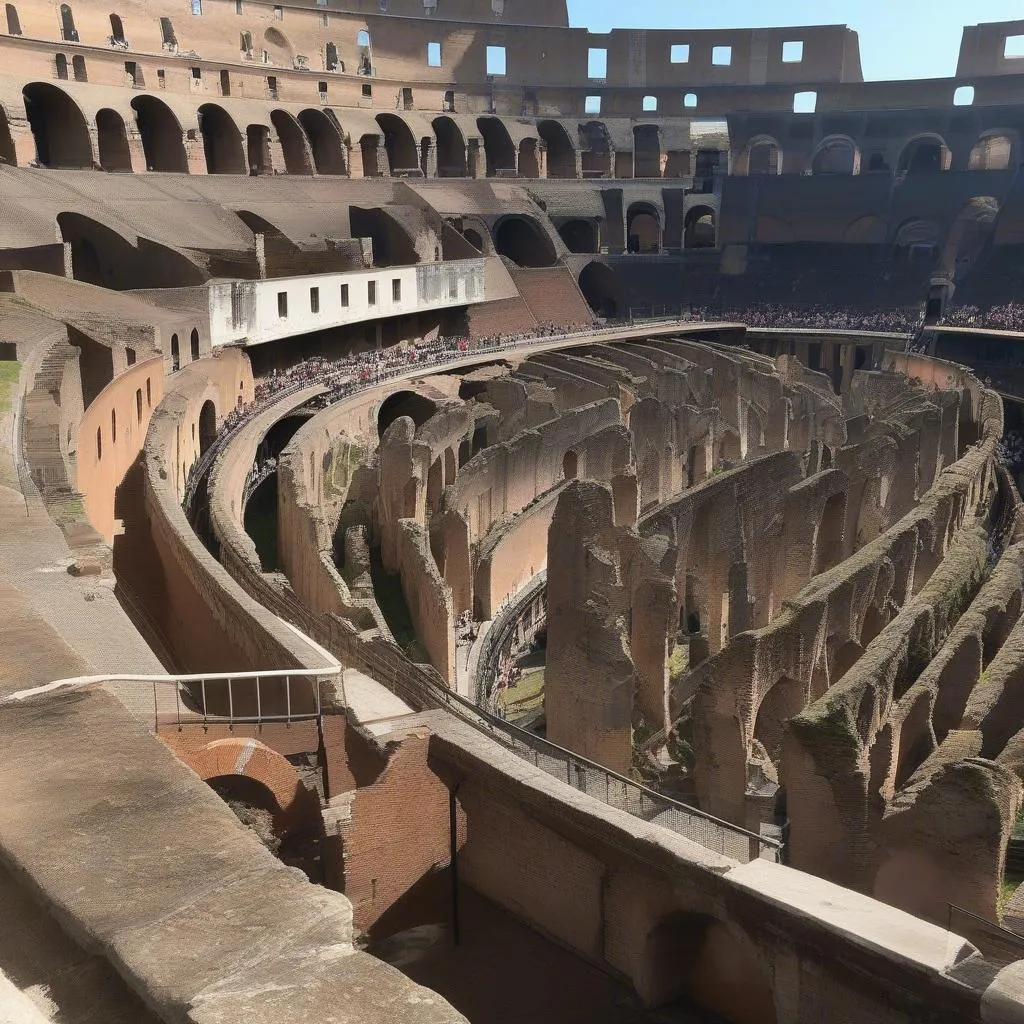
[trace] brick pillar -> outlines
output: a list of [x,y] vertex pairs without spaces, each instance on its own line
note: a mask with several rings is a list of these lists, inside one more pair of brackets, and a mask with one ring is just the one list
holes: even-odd
[[198,129],[186,131],[183,136],[183,142],[186,154],[188,172],[191,174],[204,175],[208,173],[202,137]]
[[539,141],[537,148],[538,172],[540,178],[548,178],[547,147],[543,141]]
[[486,157],[480,138],[473,138],[468,141],[468,159],[467,164],[469,176],[476,179],[486,178]]
[[279,138],[275,132],[271,132],[269,136],[269,150],[270,172],[276,174],[283,174],[287,173],[287,168],[282,145]]
[[37,153],[35,140],[27,119],[16,119],[12,118],[9,124],[16,157],[17,165],[23,167],[37,159]]
[[127,139],[128,149],[131,166],[133,173],[140,173],[145,172],[147,168],[146,159],[144,148],[140,134],[136,132],[127,132]]
[[[433,141],[429,141],[428,146],[424,170],[424,175],[428,178],[435,178],[438,176],[437,155],[437,148]],[[421,151],[421,162],[422,160],[422,149]]]

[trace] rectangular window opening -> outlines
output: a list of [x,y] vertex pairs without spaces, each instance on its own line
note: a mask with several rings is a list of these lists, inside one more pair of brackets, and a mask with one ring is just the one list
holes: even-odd
[[607,59],[608,51],[604,48],[588,48],[588,77],[592,80],[605,80],[607,77],[608,63]]
[[349,284],[342,284],[340,287],[340,293],[341,305],[344,309],[349,307]]
[[507,66],[506,59],[506,50],[504,46],[487,46],[486,51],[486,73],[489,75],[505,75]]
[[642,104],[642,108],[644,112],[656,112],[658,109],[658,101],[656,96],[644,96]]
[[401,302],[401,279],[392,279],[392,300],[395,302]]
[[796,92],[794,96],[793,109],[793,113],[814,113],[816,109],[817,92],[813,91]]
[[1003,57],[1011,59],[1017,59],[1024,58],[1024,35],[1014,35],[1006,37]]
[[191,0],[191,12],[193,16],[202,16],[202,0]]
[[363,98],[372,98],[372,87],[369,83],[364,83],[361,90],[361,94]]
[[427,45],[427,62],[428,66],[438,68],[442,66],[441,49],[441,44],[438,42],[429,42]]
[[320,311],[320,304],[319,287],[310,287],[310,312],[317,315]]
[[975,90],[974,86],[960,86],[954,91],[953,102],[954,106],[969,106],[973,105],[975,94]]
[[283,21],[283,7],[279,6],[273,6],[273,15],[274,19],[279,21]]
[[697,94],[691,92],[685,94],[683,98],[683,106],[687,109],[695,109],[698,104]]
[[367,284],[367,293],[368,305],[376,305],[376,281],[369,281]]
[[782,61],[785,63],[801,63],[803,59],[803,41],[784,41],[782,45]]
[[730,66],[732,62],[732,46],[721,45],[713,47],[712,52],[712,64],[716,66]]
[[288,317],[288,299],[287,292],[277,292],[277,297],[278,317],[284,319]]
[[688,63],[690,58],[690,48],[689,44],[675,44],[670,47],[670,63]]
[[601,96],[588,96],[585,98],[584,111],[587,114],[601,114]]

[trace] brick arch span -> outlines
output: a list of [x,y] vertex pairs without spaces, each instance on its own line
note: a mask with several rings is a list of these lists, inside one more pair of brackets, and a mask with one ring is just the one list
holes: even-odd
[[188,163],[184,145],[182,128],[178,119],[166,103],[150,95],[141,95],[132,99],[131,106],[135,113],[146,159],[147,171],[188,173]]
[[270,119],[279,141],[285,161],[285,169],[288,174],[301,175],[312,175],[314,171],[314,161],[307,135],[295,116],[283,110],[275,109],[270,113]]
[[341,129],[328,113],[317,109],[309,108],[299,113],[298,120],[308,141],[317,173],[321,175],[344,175],[347,170]]
[[37,157],[41,164],[55,168],[77,168],[90,167],[93,162],[92,146],[85,117],[77,103],[65,92],[51,83],[28,83],[22,91],[27,118],[35,141]]
[[245,174],[247,169],[245,153],[242,142],[243,133],[225,109],[217,104],[208,103],[198,107],[198,117],[203,144],[207,170],[208,174]]

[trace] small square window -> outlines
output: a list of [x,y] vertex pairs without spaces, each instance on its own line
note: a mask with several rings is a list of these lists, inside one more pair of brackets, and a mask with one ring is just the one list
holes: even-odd
[[322,27],[327,28],[329,25],[329,16],[326,12],[321,15],[321,23]]
[[288,299],[287,292],[277,292],[277,298],[278,316],[283,319],[288,317]]
[[956,106],[969,106],[973,104],[975,96],[975,90],[974,86],[960,86],[955,90],[952,103]]
[[643,112],[656,112],[658,108],[658,102],[657,97],[649,95],[643,98],[642,105]]
[[166,73],[164,69],[158,69],[157,72],[158,88],[165,88],[166,84]]
[[367,285],[367,297],[368,305],[376,305],[377,298],[376,297],[376,281],[369,281]]
[[235,9],[236,15],[243,15],[243,0],[235,0]]
[[585,99],[584,112],[587,114],[600,114],[601,110],[601,96],[587,96]]
[[320,311],[320,304],[319,287],[310,287],[310,312],[317,315]]
[[197,81],[201,80],[202,76],[202,71],[200,67],[191,67],[191,75],[192,79]]
[[683,98],[683,107],[689,109],[695,109],[698,103],[697,96],[695,93],[690,92],[685,94]]
[[325,81],[318,81],[318,93],[322,98],[327,96],[328,90],[328,83]]
[[372,86],[368,83],[363,83],[361,90],[361,94],[363,98],[372,98]]
[[279,21],[283,21],[283,7],[279,6],[273,6],[273,13],[274,19]]
[[401,279],[392,279],[392,300],[395,302],[401,302]]
[[489,75],[504,75],[507,73],[506,54],[506,50],[504,46],[487,46],[486,51],[486,73]]
[[1014,35],[1006,37],[1003,57],[1011,59],[1024,58],[1024,35]]
[[349,284],[342,284],[340,288],[341,307],[345,308],[349,307]]
[[782,45],[782,61],[785,63],[801,63],[803,59],[803,47],[804,45],[802,41],[785,41]]
[[814,113],[816,109],[816,104],[817,94],[813,91],[805,91],[794,94],[793,113]]
[[716,66],[730,66],[732,62],[732,46],[713,46],[712,53],[712,64]]
[[670,47],[670,63],[688,63],[690,58],[690,48],[689,44],[675,44]]
[[441,44],[438,42],[429,42],[427,45],[427,64],[431,67],[442,67],[441,48]]
[[202,12],[202,0],[191,0],[191,12],[193,16],[201,16]]
[[588,77],[593,80],[605,80],[607,77],[607,57],[608,51],[604,48],[588,48]]

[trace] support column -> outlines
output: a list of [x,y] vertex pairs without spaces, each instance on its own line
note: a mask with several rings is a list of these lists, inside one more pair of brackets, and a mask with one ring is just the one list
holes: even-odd
[[204,175],[208,173],[202,137],[198,128],[186,131],[183,136],[183,142],[185,149],[188,170],[189,174]]

